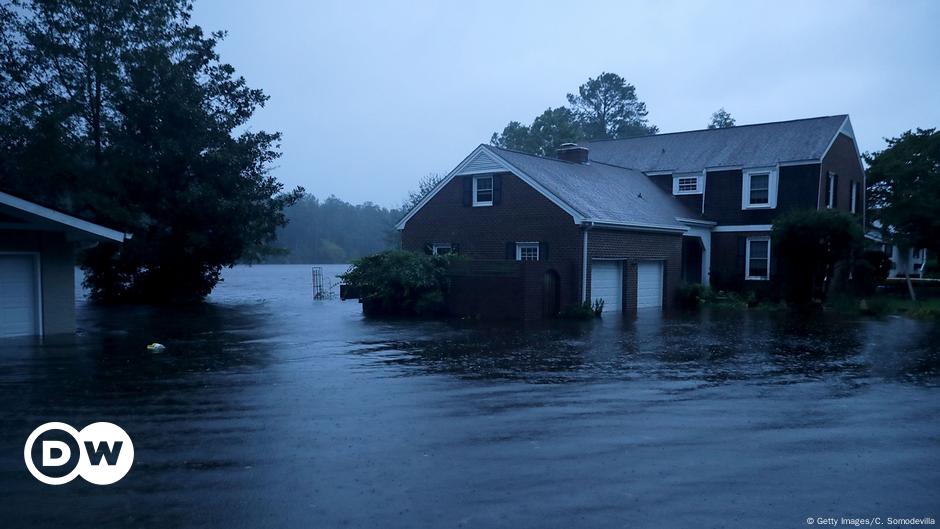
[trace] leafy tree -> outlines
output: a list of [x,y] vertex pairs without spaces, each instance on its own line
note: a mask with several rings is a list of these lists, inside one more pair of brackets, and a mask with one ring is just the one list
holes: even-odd
[[886,234],[892,243],[905,247],[925,248],[936,256],[940,249],[940,148],[940,133],[935,129],[917,129],[916,132],[908,131],[896,138],[886,139],[888,146],[885,150],[863,155],[869,166],[867,174],[867,202],[870,217],[881,222],[882,226],[890,227]]
[[712,114],[711,120],[707,128],[712,129],[727,128],[735,126],[735,119],[723,107]]
[[203,299],[218,281],[221,267],[258,259],[270,252],[276,229],[287,221],[282,210],[300,198],[300,189],[285,194],[282,185],[268,173],[270,165],[279,155],[279,134],[245,129],[250,117],[268,99],[262,91],[250,88],[231,66],[222,62],[214,49],[224,33],[206,34],[189,20],[192,8],[189,0],[14,0],[3,9],[0,90],[3,105],[0,114],[0,179],[7,190],[132,233],[133,237],[120,246],[103,244],[88,252],[82,264],[95,299],[111,301],[184,302]]
[[401,209],[403,213],[407,213],[413,208],[426,196],[444,179],[446,175],[440,173],[432,172],[419,179],[417,190],[410,190],[408,196],[403,203]]
[[531,126],[526,126],[516,121],[510,122],[501,134],[494,133],[491,139],[492,144],[499,147],[545,156],[554,156],[557,148],[564,143],[574,143],[584,139],[577,118],[571,110],[565,107],[548,108],[532,122]]
[[658,133],[658,127],[649,124],[646,118],[648,113],[645,103],[638,100],[634,85],[627,83],[620,75],[604,72],[596,78],[591,78],[579,87],[578,95],[568,93],[567,99],[577,117],[586,138],[593,139],[624,138]]
[[385,208],[368,202],[354,205],[332,196],[322,201],[308,193],[285,211],[289,223],[278,230],[275,245],[283,249],[280,253],[268,257],[265,261],[272,263],[346,263],[354,259],[396,247],[399,239],[394,226],[403,214],[402,210]]
[[777,256],[778,271],[787,300],[799,304],[805,304],[815,300],[824,302],[835,274],[836,264],[849,258],[862,247],[863,239],[862,229],[857,219],[848,213],[832,210],[797,210],[779,217],[774,223],[771,234],[773,250]]

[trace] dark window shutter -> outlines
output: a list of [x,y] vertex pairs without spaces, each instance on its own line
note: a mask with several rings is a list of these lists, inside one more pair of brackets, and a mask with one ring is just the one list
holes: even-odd
[[472,206],[473,202],[472,191],[473,193],[473,176],[464,176],[462,182],[463,186],[463,193],[462,200],[463,206]]
[[459,254],[459,244],[454,242],[451,243],[451,253],[455,254]]
[[862,202],[861,183],[856,182],[855,189],[855,195],[856,213],[860,215],[863,210],[864,206]]
[[838,174],[833,174],[832,184],[834,188],[833,197],[833,209],[838,208],[838,193],[839,189],[838,182]]
[[736,271],[742,278],[746,277],[746,266],[747,238],[743,236],[738,238],[738,247],[737,264]]
[[546,261],[550,259],[549,243],[547,241],[543,241],[539,243],[539,260]]
[[493,204],[497,205],[501,203],[502,193],[502,175],[493,175]]
[[506,242],[505,251],[505,255],[506,259],[513,260],[515,259],[515,242]]
[[827,207],[829,206],[830,187],[832,180],[831,175],[833,174],[831,173],[827,173],[825,183],[826,181],[824,196],[824,206]]

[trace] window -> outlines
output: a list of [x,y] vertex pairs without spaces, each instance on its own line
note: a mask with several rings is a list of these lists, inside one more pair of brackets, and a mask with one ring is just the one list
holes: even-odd
[[694,194],[698,194],[702,193],[702,176],[697,174],[693,175],[673,176],[673,195]]
[[852,214],[856,214],[858,206],[858,182],[854,181],[851,181],[851,185],[850,210]]
[[432,255],[445,255],[453,253],[456,253],[451,243],[432,243]]
[[743,176],[742,203],[742,209],[763,208],[775,208],[777,196],[777,173],[775,169],[768,168],[766,169],[755,169],[745,170]]
[[516,260],[523,261],[531,260],[535,261],[539,260],[539,243],[535,242],[523,242],[521,243],[516,243]]
[[765,280],[769,279],[770,258],[770,238],[765,236],[759,237],[748,237],[746,244],[746,263],[745,278],[748,280]]
[[493,205],[493,176],[478,176],[473,178],[473,206],[489,206]]
[[837,174],[832,172],[828,172],[827,176],[826,195],[826,208],[834,208],[836,203],[837,179]]

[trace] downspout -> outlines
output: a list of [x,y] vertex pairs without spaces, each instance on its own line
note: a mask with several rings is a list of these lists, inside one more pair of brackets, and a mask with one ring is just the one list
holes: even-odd
[[582,279],[581,283],[582,303],[587,302],[587,286],[588,264],[588,247],[589,239],[588,234],[589,224],[584,222],[582,229],[583,236],[582,247]]

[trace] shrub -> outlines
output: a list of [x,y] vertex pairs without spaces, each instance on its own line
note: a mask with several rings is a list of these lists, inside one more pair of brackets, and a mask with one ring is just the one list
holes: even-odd
[[678,306],[684,308],[695,308],[703,301],[709,297],[710,293],[708,287],[701,284],[681,284],[677,290],[676,298]]
[[838,262],[849,258],[861,245],[863,240],[861,226],[855,217],[847,213],[831,210],[802,210],[789,213],[777,219],[772,229],[772,239],[778,260],[782,291],[787,301],[796,304],[807,304],[815,300],[825,300]]
[[391,315],[422,316],[439,315],[446,312],[445,296],[448,288],[447,271],[456,256],[432,256],[401,250],[392,250],[355,260],[348,272],[339,277],[358,293],[365,315]]
[[[601,316],[599,312],[603,310],[603,300],[599,299],[595,301],[593,307],[590,301],[585,301],[582,303],[569,305],[560,312],[559,317],[564,319],[579,320],[586,320]],[[600,302],[598,311],[598,302]]]

